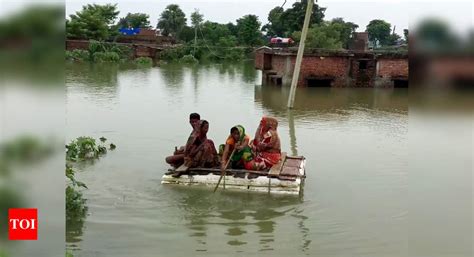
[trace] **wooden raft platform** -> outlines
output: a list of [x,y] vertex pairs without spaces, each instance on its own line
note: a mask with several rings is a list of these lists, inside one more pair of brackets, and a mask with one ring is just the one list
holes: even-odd
[[[299,194],[302,188],[302,184],[305,178],[305,158],[302,156],[289,156],[285,153],[282,153],[282,159],[268,171],[254,171],[239,169],[227,169],[223,181],[219,186],[221,188],[273,193],[294,194]],[[178,177],[174,177],[171,175],[164,175],[162,178],[162,184],[199,185],[215,186],[219,180],[221,172],[219,168],[190,168],[185,173]],[[249,179],[248,175],[257,173],[258,177]]]

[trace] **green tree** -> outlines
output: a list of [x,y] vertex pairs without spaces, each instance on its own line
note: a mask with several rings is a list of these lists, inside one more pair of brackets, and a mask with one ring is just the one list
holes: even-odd
[[260,32],[261,23],[258,21],[258,17],[255,15],[246,15],[237,20],[237,24],[236,26],[238,38],[238,42],[243,45],[255,46],[262,43],[262,36]]
[[386,45],[389,46],[393,46],[397,45],[401,38],[401,36],[395,33],[391,33],[393,34],[390,34],[387,40]]
[[376,19],[371,21],[370,21],[366,28],[366,32],[368,32],[369,40],[375,45],[377,41],[381,45],[389,45],[390,41],[391,29],[391,24],[383,20]]
[[161,29],[161,33],[166,36],[171,35],[179,39],[179,35],[186,23],[186,18],[184,13],[178,5],[174,4],[169,4],[161,14],[158,22],[157,27]]
[[286,23],[281,17],[284,13],[284,9],[281,7],[277,6],[270,11],[268,15],[268,19],[269,23],[268,23],[262,27],[262,30],[267,32],[267,35],[272,36],[283,36],[284,34],[287,30]]
[[185,25],[181,30],[179,34],[179,39],[185,42],[187,42],[194,41],[195,35],[195,29],[192,27]]
[[[194,29],[194,47],[196,47],[198,35],[198,33],[197,35],[198,29],[203,20],[203,15],[199,13],[199,10],[195,9],[195,10],[191,15],[191,22]],[[193,54],[195,53],[195,49],[194,48]]]
[[133,28],[150,28],[149,15],[142,13],[128,13],[124,18],[120,18],[118,25],[121,28],[125,28],[129,26]]
[[405,29],[403,30],[404,34],[404,39],[407,44],[408,42],[409,34],[409,30],[407,29]]
[[356,30],[359,26],[357,24],[350,22],[346,22],[341,18],[335,18],[331,20],[331,24],[334,28],[334,29],[338,31],[340,36],[339,40],[342,44],[344,48],[348,48],[350,43],[352,39],[352,37]]
[[195,10],[191,15],[191,23],[194,28],[197,28],[203,21],[203,15],[198,11],[200,10],[196,9]]
[[226,24],[227,28],[231,35],[234,35],[232,36],[237,37],[237,26],[233,23],[230,22]]
[[[305,45],[309,48],[337,49],[341,49],[344,44],[340,41],[341,35],[340,37],[340,32],[338,28],[339,24],[335,23],[325,22],[318,25],[312,26],[314,27],[308,29],[308,32]],[[296,41],[299,41],[301,37],[301,31],[295,31],[292,36]]]
[[210,43],[213,42],[217,42],[222,37],[228,37],[232,35],[232,34],[227,25],[209,21],[205,21],[200,27],[200,31],[198,31],[198,35],[202,37],[206,42]]
[[66,22],[66,29],[67,37],[89,39],[104,40],[114,34],[114,29],[111,27],[118,15],[117,5],[105,4],[107,5],[90,4],[83,6],[82,10],[70,15],[70,20]]
[[[308,0],[302,0],[294,3],[291,8],[283,11],[283,7],[276,7],[271,10],[268,17],[269,23],[262,28],[271,36],[287,36],[291,35],[294,31],[301,31],[304,21],[306,10]],[[323,22],[324,14],[326,8],[323,8],[316,4],[315,4],[312,11],[310,23],[310,27],[313,24],[319,24]]]

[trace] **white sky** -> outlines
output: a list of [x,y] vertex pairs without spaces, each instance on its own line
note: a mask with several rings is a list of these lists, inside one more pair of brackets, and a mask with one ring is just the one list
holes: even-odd
[[[415,1],[403,0],[379,0],[363,1],[357,0],[353,1],[347,0],[319,0],[318,4],[323,7],[327,7],[324,19],[329,20],[336,17],[342,17],[347,21],[351,21],[359,25],[359,31],[363,31],[370,20],[375,19],[383,19],[396,26],[396,32],[402,34],[403,30],[426,16],[437,16],[449,21],[452,27],[459,32],[464,32],[474,27],[474,2],[467,0],[450,1],[446,0],[419,0]],[[123,17],[129,12],[136,12],[147,13],[150,17],[151,24],[155,26],[160,14],[168,4],[175,3],[181,7],[189,19],[189,15],[197,8],[204,15],[204,19],[222,23],[232,22],[246,14],[255,14],[263,24],[267,23],[268,12],[276,6],[281,6],[285,0],[173,0],[147,0],[143,1],[121,0],[68,0],[64,2],[57,0],[49,0],[46,2],[64,4],[66,17],[81,9],[86,3],[117,3],[120,11],[119,17]],[[38,2],[30,0],[0,0],[0,15],[16,10],[20,6]],[[289,8],[297,0],[288,0],[283,8]]]

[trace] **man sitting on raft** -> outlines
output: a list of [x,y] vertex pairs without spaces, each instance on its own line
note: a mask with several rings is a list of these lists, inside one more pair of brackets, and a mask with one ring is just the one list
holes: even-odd
[[189,122],[191,126],[193,129],[191,133],[188,138],[187,142],[185,146],[181,146],[179,149],[175,148],[175,150],[172,156],[169,156],[165,159],[167,163],[176,168],[183,164],[184,162],[185,153],[186,149],[190,149],[189,148],[194,141],[195,136],[197,136],[197,131],[196,127],[200,120],[200,115],[197,113],[191,113],[189,117]]
[[196,132],[192,140],[189,145],[185,150],[184,157],[184,163],[186,167],[201,167],[210,168],[215,167],[218,163],[218,157],[216,149],[214,145],[213,141],[207,138],[207,133],[209,129],[209,123],[205,120],[200,120],[196,126]]

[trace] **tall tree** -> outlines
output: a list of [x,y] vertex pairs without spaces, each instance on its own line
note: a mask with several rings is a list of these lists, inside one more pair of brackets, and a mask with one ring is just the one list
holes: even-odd
[[390,40],[391,28],[391,24],[383,20],[377,19],[374,20],[370,21],[366,28],[367,33],[368,31],[369,40],[375,45],[377,41],[381,45],[388,45]]
[[198,11],[200,10],[196,9],[195,10],[191,15],[191,23],[194,28],[198,27],[203,21],[203,15]]
[[356,30],[359,26],[357,24],[350,22],[345,22],[343,18],[335,18],[330,21],[331,25],[333,25],[334,29],[338,31],[340,36],[339,40],[344,48],[348,48],[350,43],[352,39],[352,37]]
[[267,35],[274,36],[283,36],[284,34],[287,30],[286,23],[281,17],[283,15],[284,11],[283,7],[277,6],[270,11],[268,15],[268,19],[269,23],[268,23],[261,29],[267,32]]
[[262,36],[260,32],[261,23],[258,21],[258,17],[255,15],[246,15],[237,20],[237,30],[238,40],[240,44],[252,46],[257,45],[262,43]]
[[[287,36],[291,35],[294,31],[301,31],[303,24],[305,16],[307,4],[307,0],[302,0],[294,3],[291,8],[285,10],[281,7],[276,7],[271,10],[268,17],[269,23],[262,28],[271,36]],[[326,9],[315,4],[312,11],[310,25],[314,24],[318,24],[322,23],[324,17],[324,13]]]
[[68,37],[88,39],[104,40],[114,34],[114,32],[111,27],[118,15],[117,5],[105,4],[107,5],[89,4],[82,7],[82,10],[70,15],[70,20],[66,24],[66,32]]
[[[341,38],[340,31],[340,24],[336,23],[327,22],[323,22],[323,23],[316,25],[308,29],[308,32],[306,40],[306,46],[309,48],[335,49],[340,49],[344,46],[340,39]],[[292,34],[292,37],[297,41],[299,41],[301,36],[301,31],[297,31]]]
[[193,57],[195,54],[197,42],[197,32],[198,28],[202,22],[203,20],[203,15],[199,13],[199,12],[196,8],[195,10],[191,15],[191,22],[194,29],[194,44]]
[[169,4],[161,14],[158,22],[157,27],[161,29],[161,33],[166,36],[171,35],[179,39],[179,34],[186,23],[186,18],[184,13],[178,5],[174,4]]
[[227,25],[209,21],[205,21],[207,22],[202,23],[200,31],[198,32],[203,37],[205,41],[209,43],[212,42],[218,42],[220,38],[224,37],[228,37],[232,35],[232,34]]
[[134,28],[150,28],[149,15],[142,13],[128,13],[125,17],[120,19],[117,25],[121,28],[125,28],[129,26],[133,27]]

